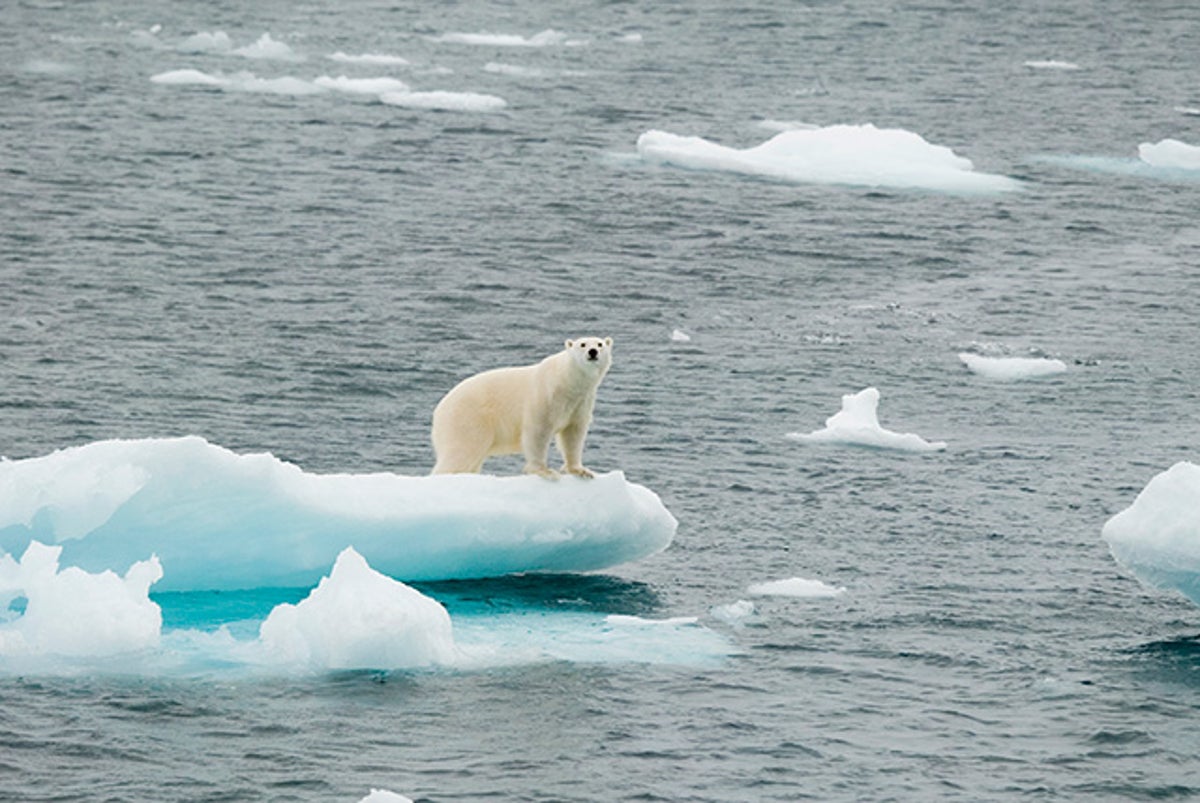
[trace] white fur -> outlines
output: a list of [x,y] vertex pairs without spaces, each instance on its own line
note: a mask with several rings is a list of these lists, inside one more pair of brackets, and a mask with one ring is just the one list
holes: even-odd
[[522,453],[525,458],[524,472],[553,478],[559,474],[547,465],[550,440],[555,439],[564,461],[563,472],[586,477],[594,476],[581,462],[584,441],[592,418],[597,388],[612,363],[612,338],[586,338],[566,341],[564,349],[534,365],[493,369],[463,380],[441,399],[433,414],[432,439],[437,461],[432,473],[478,473],[489,456]]

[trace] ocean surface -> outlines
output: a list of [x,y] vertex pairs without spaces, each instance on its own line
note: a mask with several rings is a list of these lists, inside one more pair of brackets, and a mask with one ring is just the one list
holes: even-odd
[[[570,641],[573,622],[593,616],[692,617],[723,645],[650,660],[603,644],[478,669],[253,675],[235,672],[114,671],[82,662],[58,672],[0,672],[0,801],[359,801],[375,787],[423,801],[1139,800],[1200,798],[1200,612],[1180,595],[1145,589],[1112,561],[1099,530],[1158,473],[1199,453],[1200,172],[1147,165],[1137,147],[1169,138],[1200,146],[1200,9],[1193,2],[409,3],[398,1],[211,3],[13,1],[0,26],[0,454],[16,461],[98,441],[196,435],[237,453],[268,452],[314,473],[427,473],[432,406],[458,379],[487,368],[535,362],[578,335],[613,336],[616,360],[600,391],[584,462],[653,489],[680,523],[672,546],[654,557],[602,572],[419,585],[467,624],[482,611],[514,612]],[[972,193],[693,168],[642,158],[638,138],[656,130],[746,150],[788,128],[870,125],[913,133],[1020,187]],[[878,388],[880,424],[947,445],[928,454],[797,441],[786,434],[819,430],[847,394]],[[958,353],[1061,359],[1066,372],[1004,383],[968,372]],[[798,576],[846,591],[818,597],[751,596],[749,586]],[[265,590],[229,601],[260,614],[306,590]],[[161,594],[165,631],[189,619],[191,602]],[[501,459],[487,469],[515,474],[519,460]],[[519,618],[505,639],[525,651]]]

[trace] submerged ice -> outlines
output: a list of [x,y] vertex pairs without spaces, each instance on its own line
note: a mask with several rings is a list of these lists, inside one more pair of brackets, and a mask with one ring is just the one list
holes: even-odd
[[1153,477],[1128,508],[1113,516],[1103,527],[1102,534],[1115,560],[1147,585],[1156,588],[1178,591],[1200,606],[1200,466],[1184,461]]
[[483,475],[407,476],[388,473],[315,475],[267,454],[239,455],[195,437],[98,442],[36,458],[0,462],[0,550],[16,555],[33,541],[61,545],[63,562],[92,571],[121,569],[157,554],[165,573],[157,590],[221,589],[312,586],[346,547],[352,546],[388,577],[419,580],[496,576],[515,572],[596,570],[642,558],[667,548],[677,523],[655,494],[614,471],[591,480],[566,477],[554,483],[535,476],[496,477]]
[[783,130],[764,143],[747,149],[730,148],[696,136],[682,136],[658,130],[645,131],[637,141],[637,152],[644,162],[692,169],[730,172],[796,182],[930,190],[961,193],[1011,191],[1019,188],[1019,182],[1005,176],[976,172],[971,161],[954,153],[950,148],[929,143],[918,134],[902,129],[881,129],[869,124]]
[[930,442],[913,433],[898,433],[882,428],[878,422],[877,411],[880,394],[876,388],[870,387],[857,393],[842,395],[842,410],[827,419],[825,427],[807,434],[798,432],[787,433],[787,437],[794,440],[813,443],[831,443],[920,452],[938,451],[946,448],[946,442]]

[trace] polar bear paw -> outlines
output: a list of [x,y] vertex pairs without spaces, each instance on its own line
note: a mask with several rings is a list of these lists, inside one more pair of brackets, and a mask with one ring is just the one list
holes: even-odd
[[590,479],[594,478],[595,476],[594,472],[581,465],[580,466],[570,467],[564,466],[563,473],[564,473]]
[[523,473],[537,475],[549,480],[559,480],[561,473],[547,466],[526,466]]

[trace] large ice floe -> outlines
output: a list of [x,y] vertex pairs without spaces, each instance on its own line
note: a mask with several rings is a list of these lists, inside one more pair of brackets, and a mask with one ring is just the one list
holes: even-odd
[[869,387],[857,393],[842,395],[842,410],[827,419],[825,428],[808,433],[793,432],[786,435],[790,439],[811,443],[829,443],[918,452],[943,451],[947,445],[944,441],[931,442],[913,433],[898,433],[882,428],[878,421],[877,410],[880,394],[876,388]]
[[1067,371],[1067,365],[1059,359],[1031,357],[995,357],[966,352],[961,352],[958,357],[970,371],[985,378],[1000,381],[1012,381],[1060,374]]
[[643,558],[664,549],[673,538],[677,522],[651,490],[626,481],[621,471],[586,480],[567,476],[556,482],[533,476],[352,474],[312,474],[266,453],[239,455],[194,436],[175,439],[111,440],[62,450],[43,457],[0,462],[0,550],[18,555],[33,541],[61,545],[63,562],[91,571],[122,569],[156,554],[165,572],[158,590],[227,589],[313,585],[344,548],[351,545],[382,573],[405,581],[496,576],[517,572],[596,570]]
[[954,153],[950,148],[932,144],[918,134],[902,129],[883,129],[867,124],[784,130],[758,146],[742,149],[725,146],[696,136],[682,136],[658,130],[645,131],[637,141],[638,155],[647,163],[692,169],[729,172],[793,182],[930,190],[957,193],[990,193],[1017,190],[1021,183],[1006,176],[976,172],[971,161]]
[[1179,591],[1195,604],[1200,606],[1200,466],[1184,461],[1153,477],[1128,508],[1109,519],[1101,530],[1115,560],[1149,587]]

